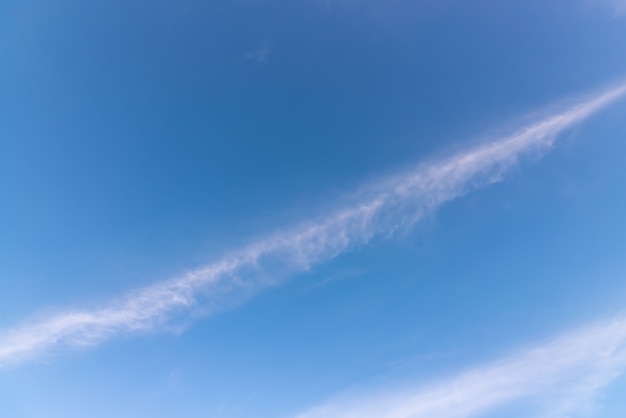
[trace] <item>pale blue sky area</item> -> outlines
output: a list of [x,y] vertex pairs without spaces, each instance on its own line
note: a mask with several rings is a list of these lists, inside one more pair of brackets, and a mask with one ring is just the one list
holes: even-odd
[[606,0],[454,1],[309,0],[167,1],[4,0],[0,6],[0,417],[23,418],[143,417],[316,418],[623,417],[626,412],[626,283],[626,99],[626,13],[626,3]]

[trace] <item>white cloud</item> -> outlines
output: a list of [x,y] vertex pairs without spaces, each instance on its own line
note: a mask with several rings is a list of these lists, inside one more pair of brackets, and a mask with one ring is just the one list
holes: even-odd
[[64,346],[82,346],[96,344],[118,334],[149,331],[169,326],[176,319],[213,312],[230,306],[260,289],[276,285],[289,276],[306,270],[319,263],[329,260],[350,249],[365,244],[373,238],[388,236],[399,228],[410,226],[424,215],[444,203],[480,187],[502,180],[502,176],[524,156],[541,155],[551,147],[560,132],[580,122],[626,93],[626,85],[622,85],[524,128],[510,136],[475,148],[372,185],[354,205],[345,207],[320,220],[305,223],[295,228],[277,233],[232,253],[213,263],[172,279],[130,292],[124,297],[94,309],[66,311],[39,321],[30,321],[0,333],[0,366],[32,358]]
[[512,402],[527,400],[533,400],[543,407],[542,412],[553,418],[568,417],[582,407],[588,406],[598,392],[621,374],[626,366],[626,319],[622,318],[576,331],[559,337],[545,344],[519,351],[515,354],[485,366],[472,369],[451,378],[419,387],[405,387],[377,392],[368,392],[336,399],[296,416],[300,418],[465,418],[476,417]]

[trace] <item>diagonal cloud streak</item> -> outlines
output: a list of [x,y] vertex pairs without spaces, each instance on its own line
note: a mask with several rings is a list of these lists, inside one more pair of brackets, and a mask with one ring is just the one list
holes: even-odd
[[524,350],[494,363],[465,372],[457,376],[422,387],[405,388],[379,393],[365,393],[347,398],[334,400],[297,416],[296,418],[467,418],[480,416],[497,408],[516,401],[535,400],[550,417],[568,417],[582,407],[587,406],[598,392],[622,374],[626,365],[626,317],[592,326],[559,337],[547,343]]
[[174,320],[200,314],[205,315],[225,308],[263,288],[277,285],[291,275],[305,271],[346,251],[365,244],[375,238],[388,236],[398,229],[409,226],[444,203],[486,185],[503,180],[504,174],[524,156],[540,156],[551,148],[559,133],[579,123],[626,94],[626,85],[621,85],[528,126],[510,136],[460,153],[441,161],[425,165],[372,186],[356,204],[336,211],[325,218],[277,233],[232,253],[215,262],[182,275],[132,292],[99,308],[66,311],[40,321],[30,321],[0,333],[0,366],[26,360],[62,347],[92,345],[121,334],[143,332],[170,325]]

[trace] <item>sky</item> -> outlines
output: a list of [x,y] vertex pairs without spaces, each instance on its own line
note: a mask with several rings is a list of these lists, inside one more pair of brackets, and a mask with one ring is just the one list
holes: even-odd
[[626,189],[626,2],[621,0],[437,1],[323,0],[147,1],[5,0],[0,11],[0,417],[25,418],[139,417],[296,418],[510,418],[623,417],[626,412]]

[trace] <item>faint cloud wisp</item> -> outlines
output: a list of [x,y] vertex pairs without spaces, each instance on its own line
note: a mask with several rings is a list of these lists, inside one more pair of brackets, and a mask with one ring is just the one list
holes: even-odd
[[270,55],[272,49],[271,45],[268,41],[264,41],[262,45],[258,48],[254,50],[250,51],[245,54],[245,58],[247,61],[251,61],[262,64],[262,63],[266,63]]
[[621,17],[626,15],[626,0],[592,0],[601,6],[610,8],[612,12],[615,17]]

